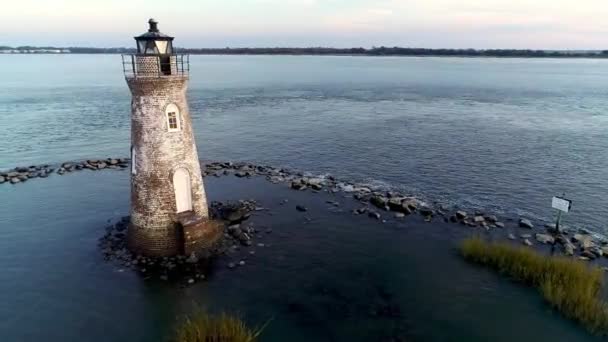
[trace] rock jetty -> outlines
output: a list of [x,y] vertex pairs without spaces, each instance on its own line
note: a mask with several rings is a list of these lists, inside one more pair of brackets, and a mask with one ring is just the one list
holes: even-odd
[[26,166],[21,166],[5,171],[0,171],[0,184],[17,184],[25,182],[30,179],[37,178],[46,178],[53,174],[63,175],[69,173],[84,170],[89,170],[94,171],[107,169],[112,170],[122,170],[129,166],[129,158],[108,158],[102,160],[92,159],[81,161],[68,161],[54,166],[46,164],[42,165]]
[[[219,177],[231,175],[240,178],[263,177],[275,184],[285,184],[295,191],[338,193],[350,196],[360,203],[360,207],[351,211],[353,214],[384,222],[390,219],[402,220],[413,215],[422,216],[426,222],[441,220],[484,232],[501,231],[505,239],[513,240],[530,247],[540,248],[544,245],[551,245],[553,250],[559,249],[563,254],[580,258],[584,260],[593,260],[608,255],[608,239],[583,228],[570,229],[557,233],[549,222],[535,222],[531,219],[522,217],[516,220],[478,211],[471,212],[458,208],[448,208],[442,205],[431,205],[420,199],[408,194],[404,194],[368,184],[341,180],[331,175],[316,175],[295,170],[241,162],[214,162],[201,164],[203,177]],[[45,178],[53,174],[62,175],[78,171],[121,170],[129,168],[130,158],[107,158],[78,161],[70,161],[55,165],[20,166],[0,173],[0,184],[18,184],[34,178]],[[225,221],[226,227],[224,234],[229,247],[224,246],[223,250],[240,245],[252,245],[253,228],[241,225],[255,209],[253,202],[244,201],[236,206],[240,209],[231,211],[227,208],[234,208],[235,204],[217,204],[214,209],[216,217]],[[122,236],[127,220],[112,227],[103,240],[105,254],[131,264],[141,270],[140,261],[136,256],[127,256],[126,247],[116,243]],[[181,256],[186,260],[203,259],[198,256]],[[300,205],[295,205],[296,210],[304,212],[309,209]],[[172,265],[176,260],[166,260]],[[521,234],[527,231],[535,234]],[[144,266],[149,260],[144,259]],[[147,272],[150,267],[143,267]],[[235,266],[241,264],[236,260]],[[196,279],[196,272],[192,274]]]

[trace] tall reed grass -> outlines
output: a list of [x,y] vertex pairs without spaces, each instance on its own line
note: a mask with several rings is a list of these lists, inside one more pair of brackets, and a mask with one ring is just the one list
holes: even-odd
[[546,256],[529,248],[518,246],[503,242],[488,242],[477,237],[464,240],[460,247],[461,254],[468,260],[489,267],[528,285],[536,287],[548,302],[565,316],[581,323],[591,332],[603,335],[608,335],[608,304],[600,298],[604,278],[603,271],[599,268],[571,258]]
[[189,316],[186,316],[176,327],[174,337],[172,341],[177,342],[252,342],[256,341],[268,322],[260,328],[252,329],[247,326],[244,322],[237,317],[224,313],[214,316],[204,311],[199,309]]

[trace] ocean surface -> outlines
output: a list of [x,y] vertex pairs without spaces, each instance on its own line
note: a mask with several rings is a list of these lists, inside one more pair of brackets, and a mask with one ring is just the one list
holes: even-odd
[[[552,196],[564,194],[573,201],[573,211],[565,217],[565,225],[606,232],[608,217],[605,195],[608,191],[608,61],[584,59],[411,58],[276,56],[191,56],[191,76],[189,96],[199,153],[202,160],[249,161],[336,175],[347,179],[382,184],[421,196],[426,200],[552,221],[555,214],[550,206]],[[22,165],[59,162],[73,159],[112,156],[128,156],[130,128],[130,94],[123,77],[120,55],[8,55],[1,56],[0,127],[4,143],[0,145],[0,169]]]
[[[343,213],[325,205],[325,195],[295,191],[257,179],[236,181],[235,177],[205,180],[210,200],[256,198],[262,206],[276,207],[285,197],[292,200],[273,216],[254,214],[253,223],[275,230],[263,240],[269,245],[236,271],[227,269],[222,258],[208,281],[184,289],[158,280],[144,281],[129,271],[105,262],[96,247],[107,223],[129,213],[129,173],[125,171],[84,171],[15,185],[0,184],[0,341],[158,341],[169,336],[175,319],[197,303],[216,311],[240,312],[249,324],[261,324],[273,317],[261,341],[403,341],[474,341],[593,341],[594,337],[550,309],[536,292],[460,260],[454,243],[471,232],[458,225],[426,224],[419,218],[385,224],[349,214],[357,203],[341,197]],[[398,189],[427,200],[469,209],[482,209],[513,218],[523,216],[536,220],[552,221],[551,196],[564,194],[573,201],[573,211],[564,217],[565,224],[607,233],[608,206],[604,202],[608,187],[608,61],[577,59],[415,58],[268,56],[192,56],[189,96],[199,153],[202,160],[243,161],[295,168]],[[0,55],[0,169],[89,158],[128,157],[130,142],[130,94],[123,78],[120,55]],[[296,202],[310,207],[309,214],[295,212]],[[516,222],[506,221],[510,231]]]

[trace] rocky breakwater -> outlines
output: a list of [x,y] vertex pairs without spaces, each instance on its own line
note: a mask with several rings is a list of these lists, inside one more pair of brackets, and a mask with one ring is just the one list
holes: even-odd
[[98,170],[109,169],[119,170],[127,168],[129,164],[129,158],[109,158],[101,160],[92,159],[81,161],[71,161],[62,163],[58,165],[47,165],[21,166],[8,170],[0,172],[0,184],[15,184],[22,183],[30,179],[37,178],[46,178],[53,174],[63,175],[64,174],[82,170],[90,170],[94,171]]
[[[526,218],[515,219],[506,217],[501,218],[491,213],[480,211],[467,212],[461,208],[444,206],[438,203],[430,204],[416,197],[367,183],[345,181],[330,175],[320,175],[284,168],[240,162],[215,162],[201,164],[203,177],[220,177],[230,175],[240,178],[247,178],[260,176],[275,184],[285,184],[295,191],[310,191],[314,193],[326,192],[332,194],[340,193],[353,198],[360,203],[360,207],[353,209],[352,213],[383,222],[394,220],[401,220],[414,215],[420,215],[429,223],[436,219],[470,228],[475,232],[485,232],[495,237],[518,241],[525,245],[533,248],[551,244],[553,250],[560,250],[566,255],[577,257],[583,260],[595,260],[603,256],[608,256],[608,243],[605,237],[584,229],[566,229],[558,234],[552,225],[541,222],[534,222]],[[213,216],[226,222],[223,241],[216,252],[223,254],[233,254],[241,248],[254,244],[253,239],[261,233],[251,225],[243,224],[252,212],[257,210],[253,201],[242,201],[234,203],[215,203],[212,207]],[[0,183],[18,183],[36,177],[44,178],[52,173],[63,174],[81,170],[125,169],[129,164],[129,158],[109,158],[102,160],[88,160],[77,162],[67,162],[57,166],[42,165],[38,166],[20,167],[0,173]],[[114,243],[124,238],[120,229],[125,229],[120,224],[110,229],[109,236],[105,236],[108,255],[117,257],[125,262],[131,262],[134,258],[126,252],[124,246]],[[244,264],[246,260],[236,259],[227,264],[232,268]],[[164,265],[174,265],[178,259],[159,261]],[[180,256],[184,261],[189,258],[195,260],[190,256]],[[187,273],[196,277],[196,273]],[[536,226],[544,226],[541,230]],[[305,211],[303,207],[297,210]]]

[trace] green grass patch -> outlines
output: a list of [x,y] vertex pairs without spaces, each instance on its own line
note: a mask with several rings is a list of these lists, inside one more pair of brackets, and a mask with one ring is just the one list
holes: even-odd
[[175,330],[175,334],[173,340],[175,342],[252,342],[256,341],[268,322],[260,328],[250,329],[240,318],[223,313],[216,316],[210,314],[202,310],[197,310],[192,314],[183,318],[178,324]]
[[590,331],[597,334],[608,335],[608,304],[600,298],[604,278],[603,271],[598,267],[589,265],[575,259],[563,257],[547,256],[528,248],[503,242],[489,242],[475,237],[464,240],[460,247],[461,254],[468,260],[489,267],[518,281],[537,288],[546,300],[556,309],[569,318],[580,322]]

